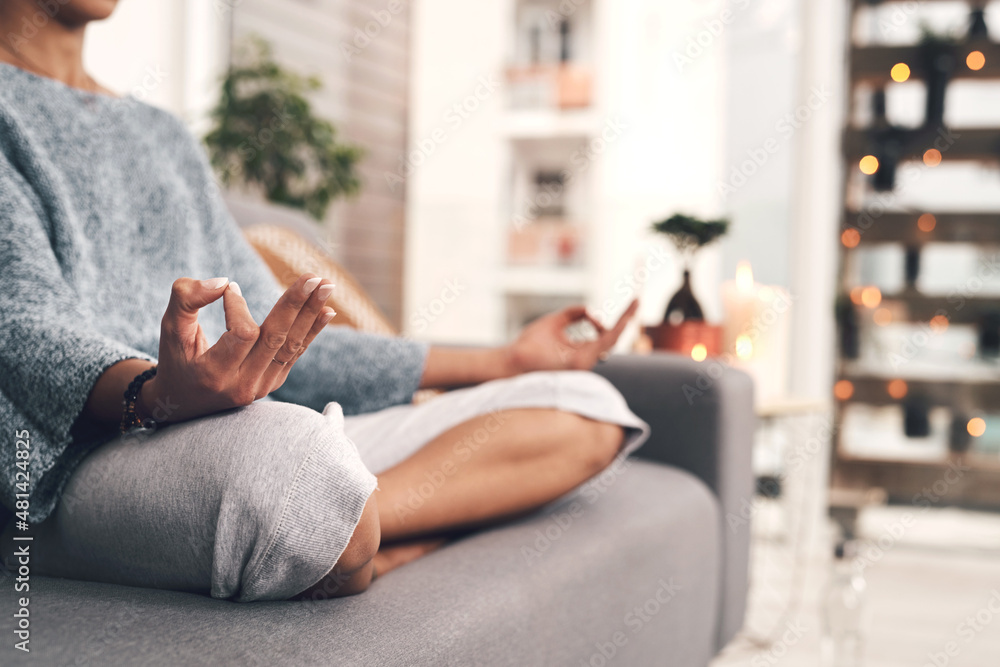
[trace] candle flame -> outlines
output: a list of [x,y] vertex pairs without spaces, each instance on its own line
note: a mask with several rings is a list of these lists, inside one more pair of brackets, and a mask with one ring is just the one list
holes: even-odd
[[746,360],[751,358],[753,354],[753,343],[749,336],[745,335],[739,335],[735,342],[735,350],[737,357],[741,360]]
[[691,351],[691,355],[692,359],[699,362],[704,361],[707,357],[707,348],[703,343],[699,343],[694,345]]
[[754,284],[752,270],[750,263],[744,260],[739,262],[736,272],[736,286],[739,292],[744,293],[748,293],[752,292]]

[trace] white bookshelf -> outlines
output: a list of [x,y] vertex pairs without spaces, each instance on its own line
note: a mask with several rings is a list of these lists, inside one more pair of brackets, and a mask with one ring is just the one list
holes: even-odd
[[[439,128],[446,136],[408,179],[406,295],[407,312],[413,313],[436,298],[448,280],[460,279],[467,288],[419,337],[437,342],[499,344],[517,330],[520,320],[561,304],[584,302],[611,316],[624,309],[630,299],[619,287],[649,255],[649,224],[678,210],[707,215],[720,213],[715,187],[721,169],[723,48],[709,50],[698,59],[696,72],[679,72],[672,53],[707,10],[650,0],[504,0],[493,3],[464,3],[457,0],[428,0],[413,7],[410,145],[416,149]],[[670,292],[679,284],[680,268],[671,262],[642,286],[646,321],[658,321]],[[502,84],[456,124],[446,122],[448,110],[464,101],[483,77]],[[701,291],[709,311],[719,283],[712,252],[705,256]],[[525,216],[532,203],[546,204],[545,187],[560,172],[570,176],[560,188],[562,201]],[[570,21],[569,59],[561,62],[560,16]],[[524,225],[535,226],[526,236],[512,239]],[[561,16],[559,7],[577,9]]]

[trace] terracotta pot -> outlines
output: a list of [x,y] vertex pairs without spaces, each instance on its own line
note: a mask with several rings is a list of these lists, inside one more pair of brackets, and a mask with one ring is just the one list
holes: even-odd
[[671,351],[686,355],[690,355],[693,348],[700,343],[706,347],[707,356],[711,357],[721,355],[722,341],[722,327],[701,321],[688,320],[678,325],[664,324],[645,328],[645,333],[651,338],[654,349],[658,350]]

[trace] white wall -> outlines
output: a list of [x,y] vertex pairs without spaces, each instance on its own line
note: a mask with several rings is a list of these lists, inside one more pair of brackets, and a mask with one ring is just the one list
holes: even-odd
[[123,0],[109,20],[91,25],[88,29],[84,58],[91,74],[104,85],[120,94],[129,94],[181,116],[196,130],[203,131],[205,114],[215,101],[219,78],[226,64],[227,32],[230,3],[220,0]]
[[[691,67],[678,67],[675,56],[726,4],[721,0],[704,3],[671,3],[660,0],[592,0],[594,13],[592,52],[595,68],[595,105],[585,119],[594,146],[586,172],[591,223],[589,275],[585,293],[591,306],[612,316],[625,308],[628,297],[616,289],[650,254],[649,243],[666,244],[647,232],[651,223],[680,210],[702,215],[721,214],[715,186],[722,168],[724,52],[719,41],[699,55]],[[407,258],[407,321],[438,298],[450,280],[460,280],[466,290],[427,326],[410,333],[434,341],[497,343],[504,337],[503,248],[512,213],[522,202],[509,202],[511,174],[505,90],[490,94],[462,123],[449,123],[448,110],[475,92],[480,76],[502,82],[512,40],[514,2],[471,3],[461,0],[425,0],[414,6],[410,140],[411,156],[440,128],[444,135],[409,178]],[[680,268],[673,262],[652,274],[644,290],[644,320],[660,321],[669,294],[680,284]],[[720,317],[718,248],[705,252],[696,270],[696,289],[710,315]],[[606,128],[610,140],[598,141]]]

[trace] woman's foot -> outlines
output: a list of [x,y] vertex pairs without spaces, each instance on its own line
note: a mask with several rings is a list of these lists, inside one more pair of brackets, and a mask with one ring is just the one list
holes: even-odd
[[430,538],[396,543],[381,546],[373,559],[375,575],[379,577],[396,568],[406,564],[437,549],[447,542],[449,538]]

